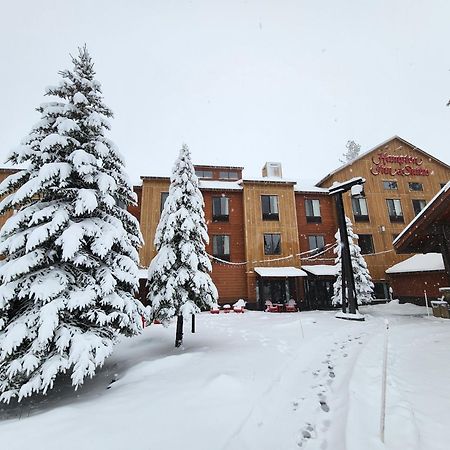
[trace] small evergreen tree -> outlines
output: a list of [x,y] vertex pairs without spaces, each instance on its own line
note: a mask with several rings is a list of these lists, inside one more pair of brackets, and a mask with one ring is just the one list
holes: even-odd
[[[350,219],[346,217],[347,232],[349,239],[349,245],[353,272],[355,284],[356,296],[358,304],[370,303],[371,301],[374,286],[365,261],[360,248],[355,242],[358,238],[358,235],[353,232],[353,227]],[[342,264],[341,255],[342,247],[339,229],[335,235],[337,246],[333,249],[336,256],[335,262],[338,270],[336,280],[333,286],[334,290],[334,295],[332,301],[333,305],[342,305]]]
[[346,146],[346,151],[343,153],[342,158],[339,159],[340,162],[346,164],[354,160],[359,156],[361,148],[361,145],[352,140],[348,140]]
[[92,61],[85,46],[73,60],[74,69],[60,72],[62,79],[58,86],[47,88],[46,95],[57,97],[58,101],[44,103],[38,109],[42,117],[19,147],[10,154],[8,161],[15,165],[24,164],[26,168],[7,178],[0,186],[0,196],[6,195],[0,204],[0,215],[10,209],[18,212],[7,220],[0,233],[0,252],[4,257],[0,264],[0,400],[6,402],[17,397],[19,401],[35,392],[45,392],[51,388],[58,373],[69,371],[75,388],[82,384],[86,376],[91,377],[109,354],[118,335],[130,336],[141,332],[141,306],[133,295],[138,283],[138,248],[141,242],[139,224],[125,208],[136,200],[123,168],[123,161],[114,144],[104,135],[110,127],[107,119],[113,113],[104,105],[100,85],[95,79]]
[[204,308],[211,308],[217,302],[217,291],[209,274],[212,270],[210,261],[205,250],[205,243],[209,242],[203,208],[204,204],[202,195],[200,191],[188,147],[183,145],[173,169],[169,191],[156,232],[154,243],[158,253],[152,261],[149,268],[149,291],[148,298],[150,306],[150,319],[159,321],[164,325],[168,325],[171,318],[177,317],[177,330],[175,344],[176,348],[182,344],[183,317],[186,318]]

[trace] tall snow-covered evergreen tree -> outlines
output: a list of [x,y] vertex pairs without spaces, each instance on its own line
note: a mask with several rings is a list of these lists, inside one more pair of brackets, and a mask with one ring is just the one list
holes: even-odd
[[[358,304],[370,303],[371,301],[374,286],[366,263],[359,247],[355,242],[358,238],[358,235],[353,232],[353,227],[350,219],[346,217],[347,232],[349,239],[349,245],[353,272],[355,284],[356,296]],[[336,257],[335,261],[338,269],[337,278],[333,286],[334,288],[334,295],[332,301],[333,305],[342,305],[342,266],[341,253],[342,247],[339,229],[335,235],[337,244],[334,250]]]
[[85,46],[73,59],[73,69],[60,72],[62,78],[58,86],[46,88],[46,95],[57,97],[56,101],[42,104],[38,109],[42,117],[18,148],[11,152],[7,161],[25,168],[7,178],[0,186],[0,196],[5,196],[0,205],[0,214],[10,210],[18,211],[5,223],[0,233],[0,253],[5,257],[0,263],[0,400],[6,402],[15,397],[19,400],[36,392],[45,392],[51,388],[58,373],[70,372],[73,386],[79,387],[87,376],[91,377],[111,352],[113,344],[119,335],[131,336],[140,332],[142,307],[133,295],[138,283],[138,248],[141,243],[139,224],[125,208],[136,200],[131,185],[124,171],[124,163],[113,142],[105,136],[110,127],[107,118],[113,115],[103,102],[100,83],[93,78],[95,74],[91,58]]
[[212,270],[210,261],[205,250],[205,244],[209,241],[203,208],[204,204],[202,195],[200,191],[188,147],[184,144],[173,168],[168,196],[156,231],[154,243],[158,253],[152,261],[149,268],[149,291],[148,298],[150,306],[150,316],[167,326],[171,318],[177,317],[177,333],[175,345],[180,346],[182,342],[182,335],[183,317],[187,318],[201,309],[213,307],[217,300],[217,291],[209,274]]

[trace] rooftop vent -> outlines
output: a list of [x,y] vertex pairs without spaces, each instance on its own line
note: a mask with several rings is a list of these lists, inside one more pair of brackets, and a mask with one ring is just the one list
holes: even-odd
[[282,178],[282,168],[281,163],[277,162],[266,162],[262,170],[262,173],[263,177],[274,178]]

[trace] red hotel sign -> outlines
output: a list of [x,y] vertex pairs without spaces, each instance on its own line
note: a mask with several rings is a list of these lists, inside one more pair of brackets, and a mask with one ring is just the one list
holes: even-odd
[[401,155],[392,155],[385,153],[378,153],[376,156],[372,157],[373,166],[369,169],[373,175],[389,175],[394,176],[398,175],[403,176],[429,176],[432,170],[422,167],[423,159],[417,156]]

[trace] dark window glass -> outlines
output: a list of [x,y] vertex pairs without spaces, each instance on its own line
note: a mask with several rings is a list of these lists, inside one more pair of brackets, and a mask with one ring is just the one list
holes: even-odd
[[309,237],[308,235],[309,250],[312,250],[317,249],[317,253],[318,253],[324,249],[325,245],[324,236],[320,235],[310,235]]
[[277,255],[281,254],[281,235],[279,234],[264,234],[264,251],[265,255]]
[[374,248],[372,235],[368,234],[360,234],[358,238],[358,244],[361,249],[361,254],[369,254],[374,253]]
[[391,222],[404,222],[403,214],[400,199],[388,199],[386,200],[387,204],[389,217]]
[[412,202],[413,207],[415,215],[419,214],[422,209],[426,206],[426,201],[422,199],[413,199]]
[[383,188],[387,190],[397,190],[398,188],[397,181],[383,181]]
[[414,191],[423,191],[423,185],[422,183],[414,182],[410,182],[408,183],[409,187],[409,190]]
[[161,192],[160,207],[160,214],[163,211],[165,203],[168,197],[169,193],[167,192]]
[[314,223],[319,223],[321,222],[320,201],[317,199],[305,199],[305,209],[307,222]]
[[355,222],[368,222],[369,218],[366,199],[364,198],[358,198],[352,197],[352,207],[355,220]]
[[262,216],[263,220],[279,220],[278,201],[278,196],[272,195],[261,195],[262,211]]
[[226,197],[212,197],[212,205],[213,221],[229,221],[229,199]]
[[208,170],[201,170],[197,169],[195,172],[198,178],[206,178],[210,179],[213,178],[213,174],[212,171]]
[[222,179],[229,179],[234,180],[238,179],[238,173],[234,171],[221,171],[219,174],[219,178]]
[[230,237],[227,235],[213,235],[213,256],[228,261],[230,260]]

